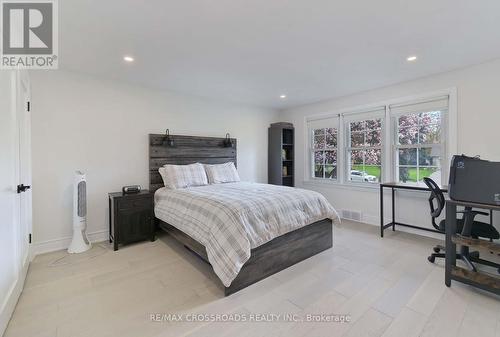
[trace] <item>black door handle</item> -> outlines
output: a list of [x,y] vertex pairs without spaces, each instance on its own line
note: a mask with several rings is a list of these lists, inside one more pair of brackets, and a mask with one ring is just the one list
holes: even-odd
[[26,186],[23,184],[21,184],[17,186],[17,192],[18,194],[24,192],[32,187],[30,186]]

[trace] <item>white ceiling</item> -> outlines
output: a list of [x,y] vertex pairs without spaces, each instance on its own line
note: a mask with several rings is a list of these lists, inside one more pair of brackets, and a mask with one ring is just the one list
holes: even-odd
[[[60,47],[60,67],[155,88],[166,89],[189,94],[275,108],[285,108],[349,94],[482,62],[500,56],[500,0],[267,0],[66,0],[59,1]],[[133,55],[137,61],[127,65],[122,59],[125,54]],[[414,54],[419,57],[416,63],[407,63],[406,57]],[[278,99],[283,92],[289,97],[285,100]]]

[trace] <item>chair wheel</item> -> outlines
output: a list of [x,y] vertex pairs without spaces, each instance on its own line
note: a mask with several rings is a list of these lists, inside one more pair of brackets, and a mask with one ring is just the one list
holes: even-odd
[[435,261],[435,257],[433,256],[429,256],[428,259],[429,262],[434,263]]
[[439,253],[441,249],[438,247],[434,247],[433,250],[435,253]]

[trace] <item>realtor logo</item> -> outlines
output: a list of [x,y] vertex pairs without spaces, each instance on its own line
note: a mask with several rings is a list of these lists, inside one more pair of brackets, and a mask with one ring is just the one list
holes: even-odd
[[29,2],[10,0],[1,0],[1,26],[2,30],[1,39],[1,59],[0,68],[5,69],[57,69],[58,64],[57,59],[58,48],[57,29],[57,4],[55,0],[33,0]]

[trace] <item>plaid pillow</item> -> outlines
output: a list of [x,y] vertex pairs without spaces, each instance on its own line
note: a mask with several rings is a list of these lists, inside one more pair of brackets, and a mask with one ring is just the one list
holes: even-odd
[[211,184],[223,183],[234,182],[239,182],[240,178],[238,173],[233,162],[227,162],[227,163],[215,165],[204,165],[208,179],[208,182]]
[[165,165],[159,169],[159,172],[162,177],[165,187],[172,189],[184,188],[194,186],[199,186],[208,185],[207,175],[206,174],[203,165],[199,163],[184,165]]

